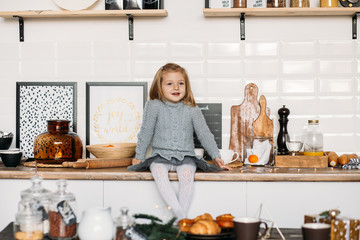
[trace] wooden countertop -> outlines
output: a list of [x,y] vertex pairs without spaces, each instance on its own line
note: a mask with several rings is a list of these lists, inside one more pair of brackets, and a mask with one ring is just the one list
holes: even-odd
[[[273,181],[276,182],[346,182],[360,182],[360,170],[346,170],[339,168],[319,168],[315,169],[295,168],[263,167],[246,166],[245,167],[235,168],[231,171],[224,171],[213,173],[197,171],[195,175],[195,181],[249,181],[260,182],[264,181],[269,182]],[[55,179],[90,180],[106,180],[147,181],[154,180],[150,172],[134,172],[128,171],[124,168],[95,169],[91,169],[53,168],[38,168],[38,173],[45,179]],[[20,165],[15,168],[7,168],[0,162],[0,179],[28,179],[34,176],[36,169]],[[169,176],[171,180],[177,180],[176,172],[171,172]]]

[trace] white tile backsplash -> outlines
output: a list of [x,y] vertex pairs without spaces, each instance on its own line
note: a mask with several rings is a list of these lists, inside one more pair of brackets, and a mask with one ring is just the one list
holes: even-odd
[[348,78],[329,79],[325,78],[321,78],[320,81],[320,92],[326,94],[352,94],[354,91],[354,79]]
[[57,56],[59,60],[83,60],[81,59],[87,60],[93,57],[93,46],[92,42],[58,42],[57,45]]
[[0,79],[13,78],[15,78],[19,76],[20,74],[20,70],[21,64],[19,61],[13,60],[7,60],[9,61],[4,60],[0,60]]
[[25,42],[19,46],[21,46],[21,58],[22,60],[26,60],[33,59],[43,61],[45,60],[54,61],[56,57],[56,44],[51,42]]
[[156,58],[166,58],[168,55],[168,47],[166,43],[137,43],[133,45],[134,57],[137,58],[145,58],[149,59]]
[[115,77],[115,78],[119,76],[129,76],[131,72],[131,65],[129,60],[111,59],[113,60],[102,60],[94,61],[94,73],[95,77]]
[[319,56],[322,57],[330,57],[336,59],[338,58],[349,57],[349,58],[354,57],[355,47],[354,43],[351,39],[347,41],[319,41]]
[[15,60],[19,60],[20,56],[20,47],[21,45],[17,43],[3,43],[5,44],[0,44],[0,61],[4,60],[8,61]]
[[263,78],[264,76],[268,77],[268,75],[278,75],[280,70],[280,61],[278,60],[264,60],[258,59],[260,60],[245,60],[244,63],[244,74],[247,75],[252,75],[260,77],[258,78]]
[[63,61],[58,61],[57,66],[58,71],[58,75],[61,79],[61,77],[71,78],[73,79],[77,77],[88,77],[93,76],[94,67],[92,66],[94,65],[92,60],[77,61],[67,60],[69,61],[65,61],[61,60]]
[[314,58],[317,54],[317,45],[316,41],[306,42],[295,42],[281,41],[280,46],[280,53],[282,57],[287,58],[295,57],[296,58],[304,57],[309,58]]
[[182,58],[189,59],[198,58],[202,59],[204,56],[204,47],[202,43],[170,43],[169,49],[171,58],[177,58],[184,59]]
[[248,57],[276,57],[278,54],[278,43],[276,42],[269,42],[271,43],[263,42],[249,42],[251,43],[246,42],[245,45],[245,56]]
[[222,75],[220,76],[225,76],[240,75],[242,72],[242,65],[240,60],[227,60],[229,61],[223,60],[209,60],[207,63],[207,72],[209,76],[216,75],[214,76]]
[[37,59],[38,60],[25,60],[21,62],[21,73],[22,77],[33,77],[38,78],[36,77],[43,78],[49,78],[51,79],[55,77],[55,64],[53,61],[49,61]]
[[353,74],[354,62],[351,60],[320,60],[319,67],[319,73],[322,75],[335,75],[346,76],[350,76]]
[[211,58],[233,57],[239,57],[240,55],[240,43],[209,43],[207,47],[208,47],[208,57]]
[[314,94],[315,92],[315,79],[283,79],[282,84],[282,92],[285,94],[298,94],[296,95],[303,94],[307,94],[305,95]]
[[316,61],[310,60],[308,61],[301,60],[297,61],[283,61],[283,73],[286,74],[297,75],[295,76],[302,75],[314,75],[316,72],[316,65],[317,65]]

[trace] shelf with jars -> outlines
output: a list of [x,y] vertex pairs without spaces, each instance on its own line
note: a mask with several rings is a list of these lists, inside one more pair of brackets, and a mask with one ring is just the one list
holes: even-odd
[[129,25],[129,40],[133,40],[133,17],[168,17],[168,12],[164,9],[147,9],[145,10],[88,10],[66,11],[54,11],[50,10],[42,11],[35,10],[31,11],[6,11],[0,12],[0,17],[9,19],[10,18],[17,18],[19,21],[19,27],[20,41],[23,42],[24,40],[24,19],[27,18],[90,18],[116,17],[127,17]]
[[206,17],[240,17],[240,32],[241,40],[245,40],[245,16],[260,17],[295,17],[324,16],[352,16],[352,38],[357,40],[357,16],[360,12],[360,7],[295,7],[291,8],[285,7],[275,7],[273,8],[203,8],[203,15]]

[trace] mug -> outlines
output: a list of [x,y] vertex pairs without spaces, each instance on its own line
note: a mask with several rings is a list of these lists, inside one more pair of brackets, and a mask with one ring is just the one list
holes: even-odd
[[204,155],[204,149],[202,148],[195,148],[194,151],[196,156],[198,156],[203,157]]
[[[263,236],[268,233],[268,227],[266,223],[259,218],[249,217],[239,217],[233,219],[234,224],[235,240],[255,240],[262,237]],[[264,229],[263,234],[259,232],[261,223],[262,224],[264,224]]]
[[[224,162],[224,164],[228,164],[234,162],[234,161],[238,160],[239,156],[239,154],[230,149],[221,149],[220,152],[221,158]],[[236,155],[235,159],[234,160],[234,155]]]
[[302,229],[303,237],[304,240],[329,240],[330,238],[331,226],[330,224],[320,223],[307,223],[302,225]]

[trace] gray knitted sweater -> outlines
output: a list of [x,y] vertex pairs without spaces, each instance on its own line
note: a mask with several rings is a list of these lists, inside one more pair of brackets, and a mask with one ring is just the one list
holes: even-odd
[[195,131],[199,140],[212,159],[220,156],[220,154],[213,136],[208,127],[201,111],[198,107],[191,107],[181,102],[177,103],[164,102],[159,100],[148,100],[145,106],[143,117],[143,122],[138,137],[138,141],[136,151],[136,158],[143,161],[145,160],[145,153],[152,140],[152,152],[151,157],[158,155],[168,160],[169,160],[173,157],[181,161],[183,160],[185,156],[195,156],[194,149],[193,133]]

